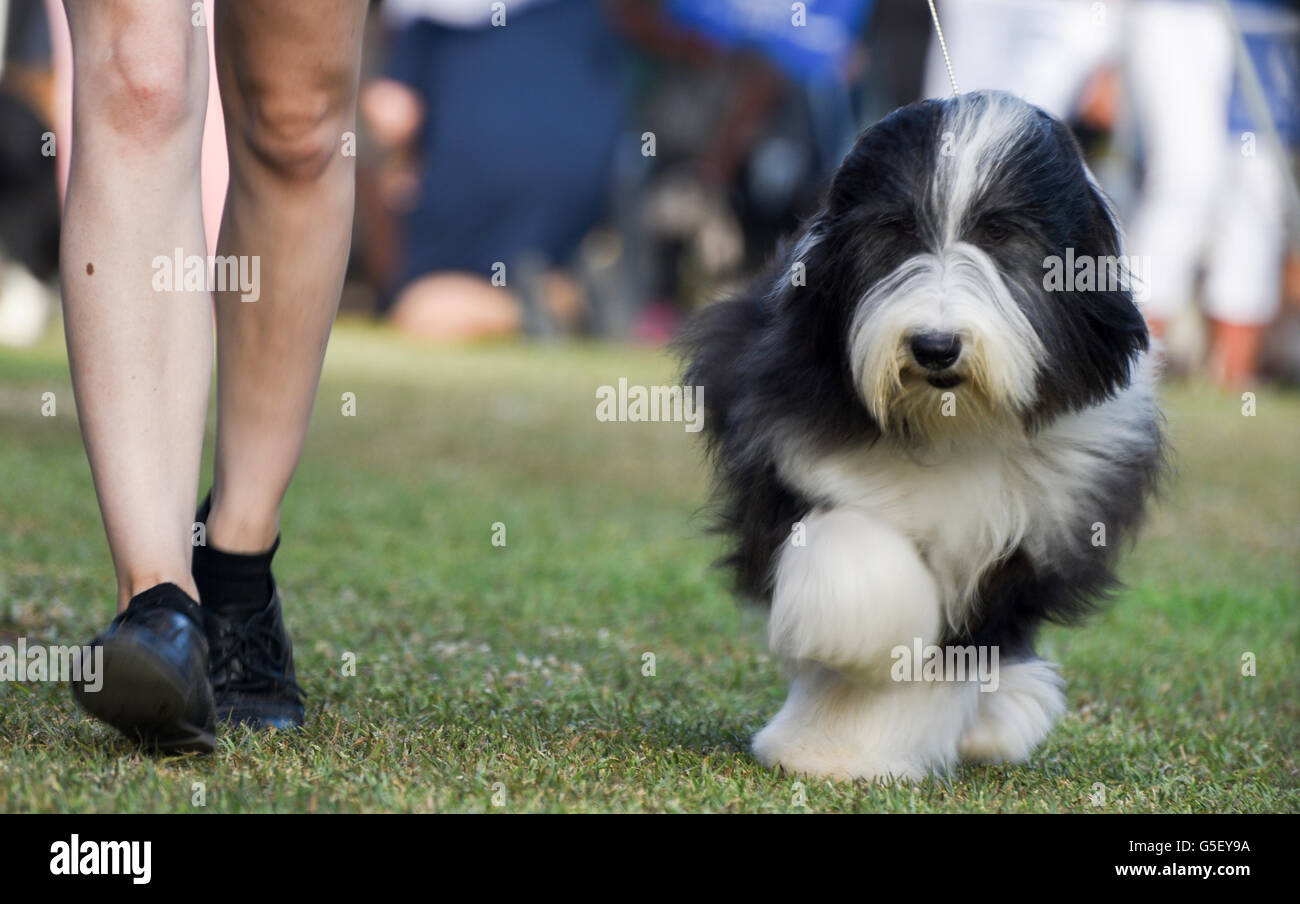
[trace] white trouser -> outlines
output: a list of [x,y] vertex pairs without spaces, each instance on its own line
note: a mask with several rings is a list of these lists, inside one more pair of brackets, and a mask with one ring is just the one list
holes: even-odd
[[[1122,29],[1118,19],[1123,5],[1114,3],[1099,4],[1086,0],[950,0],[937,5],[959,88],[964,92],[982,89],[1008,90],[1059,118],[1067,118],[1087,79],[1116,49]],[[927,59],[925,90],[928,97],[946,97],[952,91],[938,42],[932,38]]]
[[1143,307],[1148,317],[1169,321],[1191,300],[1197,266],[1209,242],[1222,175],[1226,165],[1225,130],[1233,70],[1232,40],[1219,10],[1209,3],[1180,0],[1142,0],[1131,7],[1126,69],[1145,154],[1146,171],[1140,200],[1128,235],[1128,253],[1149,258],[1150,283]]
[[1204,291],[1204,306],[1207,314],[1221,321],[1245,325],[1267,325],[1277,316],[1281,298],[1282,264],[1285,253],[1285,191],[1282,167],[1287,165],[1272,148],[1257,145],[1264,139],[1256,133],[1256,152],[1254,156],[1244,155],[1242,141],[1232,140],[1225,160],[1225,170],[1214,218],[1214,236],[1210,246]]

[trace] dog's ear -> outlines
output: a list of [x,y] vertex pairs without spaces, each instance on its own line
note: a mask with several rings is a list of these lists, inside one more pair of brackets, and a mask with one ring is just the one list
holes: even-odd
[[[842,346],[854,308],[852,303],[860,293],[856,286],[862,277],[854,267],[855,255],[847,249],[842,231],[835,229],[833,216],[824,208],[809,220],[794,242],[781,249],[765,277],[763,303],[783,328],[802,334],[795,346],[806,349],[812,344]],[[824,348],[823,353],[830,354],[830,348]]]
[[1125,255],[1123,235],[1111,203],[1089,176],[1086,202],[1075,254],[1090,256],[1095,262],[1114,261],[1119,285],[1098,285],[1091,291],[1080,291],[1066,301],[1073,313],[1075,350],[1089,366],[1082,369],[1087,377],[1078,401],[1088,403],[1104,398],[1128,383],[1132,367],[1140,353],[1148,349],[1149,339],[1145,321],[1134,300],[1133,285],[1134,278]]
[[1085,168],[1085,177],[1087,181],[1087,206],[1086,210],[1084,240],[1089,247],[1088,252],[1099,256],[1112,255],[1119,255],[1123,253],[1123,237],[1118,218],[1113,206],[1089,172]]
[[1088,227],[1085,241],[1094,259],[1113,258],[1119,261],[1121,291],[1113,293],[1107,300],[1116,310],[1105,310],[1098,312],[1107,328],[1111,330],[1118,346],[1129,349],[1133,355],[1148,348],[1148,333],[1145,322],[1136,304],[1135,293],[1143,291],[1147,287],[1140,282],[1143,277],[1130,267],[1123,234],[1117,215],[1111,203],[1094,180],[1090,177],[1088,187],[1089,212],[1087,218]]
[[768,272],[766,298],[770,305],[781,306],[800,303],[800,296],[809,295],[818,288],[818,280],[826,275],[821,264],[825,257],[823,244],[826,238],[825,213],[821,212],[807,223],[796,239],[786,242],[778,248],[773,269]]
[[820,262],[823,257],[824,224],[820,215],[809,222],[797,238],[780,246],[766,270],[747,287],[728,298],[710,304],[686,323],[674,343],[676,353],[686,364],[684,377],[689,385],[706,385],[706,406],[717,409],[720,416],[709,419],[713,427],[723,423],[732,402],[773,364],[754,351],[764,343],[764,335],[774,328],[805,330],[813,323],[822,307],[816,301],[826,269]]

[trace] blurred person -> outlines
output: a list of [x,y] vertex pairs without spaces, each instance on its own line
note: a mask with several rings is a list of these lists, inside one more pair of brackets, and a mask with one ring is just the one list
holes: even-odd
[[1154,337],[1168,340],[1170,321],[1193,301],[1198,269],[1211,234],[1221,175],[1228,161],[1225,128],[1233,75],[1232,35],[1217,6],[1205,0],[1142,0],[1134,3],[1132,13],[1133,34],[1126,58],[1125,75],[1141,140],[1144,173],[1139,201],[1129,231],[1129,252],[1151,257],[1153,269],[1149,297],[1142,309]]
[[518,0],[500,8],[477,0],[388,0],[381,9],[393,32],[386,74],[365,86],[361,111],[375,142],[392,163],[381,170],[381,189],[402,218],[398,284],[385,293],[384,310],[400,329],[427,338],[452,341],[527,332],[546,333],[576,329],[582,305],[580,288],[566,272],[583,238],[606,212],[610,166],[625,104],[622,53],[599,5],[589,0]]
[[[963,93],[983,89],[1008,90],[1062,120],[1069,120],[1086,97],[1091,80],[1115,62],[1123,29],[1124,2],[1099,4],[1092,0],[953,0],[936,4],[958,85]],[[953,94],[948,71],[937,40],[932,40],[926,63],[925,96],[942,98]]]
[[862,35],[876,7],[876,0],[827,0],[801,9],[777,4],[757,6],[745,0],[673,0],[664,6],[670,22],[706,37],[734,75],[710,123],[717,123],[698,153],[698,173],[703,183],[729,191],[747,238],[759,237],[758,248],[746,248],[747,264],[760,265],[778,237],[787,234],[816,202],[825,182],[855,140],[859,125],[851,96],[866,71]]
[[[1228,123],[1235,68],[1231,28],[1213,0],[1130,0],[1122,4],[1100,4],[1079,0],[963,0],[938,6],[959,88],[966,91],[992,87],[1012,91],[1054,115],[1093,128],[1123,127],[1122,98],[1127,92],[1141,146],[1144,172],[1128,235],[1128,252],[1151,260],[1149,277],[1138,288],[1139,300],[1152,332],[1181,367],[1192,357],[1180,335],[1169,343],[1172,322],[1189,310],[1200,288],[1211,329],[1210,367],[1217,380],[1232,387],[1252,379],[1262,332],[1278,311],[1284,242],[1282,168],[1287,163],[1262,140],[1243,143],[1243,133],[1255,128],[1237,100]],[[1275,36],[1251,47],[1259,62],[1270,52],[1269,65],[1261,65],[1276,115],[1293,122],[1295,107],[1294,17],[1284,0],[1255,0],[1233,4],[1256,37]],[[938,42],[933,40],[927,65],[927,95],[944,97],[952,90]]]
[[42,0],[9,0],[0,4],[8,13],[0,16],[0,345],[24,346],[35,342],[43,333],[49,314],[57,303],[56,288],[59,213],[56,177],[50,30]]
[[[1235,3],[1234,12],[1265,94],[1271,116],[1284,147],[1273,146],[1245,103],[1240,70],[1229,108],[1227,162],[1216,209],[1218,227],[1209,251],[1203,305],[1211,327],[1210,370],[1213,379],[1229,389],[1239,389],[1256,381],[1264,333],[1274,327],[1282,305],[1287,260],[1286,171],[1292,164],[1289,153],[1300,141],[1300,14],[1280,0],[1256,0]],[[1291,252],[1300,249],[1300,236],[1291,235]]]
[[617,192],[618,226],[623,242],[623,266],[634,274],[627,282],[637,311],[629,332],[637,340],[660,343],[672,335],[684,311],[709,302],[722,289],[762,263],[776,245],[815,204],[829,174],[851,144],[860,123],[854,106],[866,67],[862,33],[876,5],[872,0],[836,0],[800,7],[750,3],[745,0],[667,0],[661,3],[623,2],[615,7],[617,24],[638,51],[638,69],[644,89],[638,105],[638,132],[655,136],[655,153],[626,166]]
[[304,713],[271,562],[279,544],[280,505],[300,457],[348,253],[353,207],[353,159],[341,151],[341,140],[353,127],[365,0],[322,0],[308,5],[265,0],[214,3],[215,56],[231,174],[217,248],[220,255],[257,274],[252,285],[216,291],[217,430],[213,490],[194,515],[212,369],[213,296],[208,285],[159,279],[158,261],[207,251],[200,166],[209,89],[208,18],[203,7],[163,0],[65,0],[74,59],[73,146],[59,260],[68,350],[78,414],[117,577],[118,616],[92,643],[103,648],[102,689],[73,686],[80,705],[126,734],[160,749],[211,751],[217,720],[284,729],[303,723]]
[[[1124,122],[1118,115],[1119,82],[1128,0],[1101,3],[1094,0],[942,0],[937,4],[958,86],[963,91],[990,89],[1010,91],[1067,123],[1082,147],[1091,168],[1118,208],[1132,195],[1132,160],[1119,152],[1131,145],[1115,126]],[[942,98],[952,94],[952,81],[931,22],[926,22],[930,41],[925,66],[925,97]]]
[[[1143,145],[1145,170],[1140,201],[1130,232],[1130,253],[1149,256],[1152,262],[1150,296],[1143,309],[1154,336],[1168,339],[1176,320],[1193,307],[1202,270],[1201,297],[1210,325],[1210,365],[1212,376],[1225,387],[1236,388],[1253,381],[1261,338],[1279,310],[1285,245],[1284,167],[1290,164],[1266,140],[1234,91],[1234,34],[1220,6],[1208,0],[1138,0],[1132,6],[1132,27],[1126,70]],[[1300,18],[1280,0],[1233,3],[1238,21],[1255,39],[1248,44],[1283,135],[1296,139],[1296,47]],[[1170,352],[1185,359],[1190,355],[1175,343]]]

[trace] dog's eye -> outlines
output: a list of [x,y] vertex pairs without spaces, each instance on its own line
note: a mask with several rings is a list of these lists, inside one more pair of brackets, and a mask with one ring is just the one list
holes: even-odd
[[918,227],[915,218],[910,215],[901,215],[883,221],[882,226],[886,229],[899,235],[914,236],[918,233]]
[[979,222],[975,230],[975,236],[978,241],[990,243],[998,243],[1004,241],[1010,237],[1014,231],[1013,225],[1003,217],[986,217]]

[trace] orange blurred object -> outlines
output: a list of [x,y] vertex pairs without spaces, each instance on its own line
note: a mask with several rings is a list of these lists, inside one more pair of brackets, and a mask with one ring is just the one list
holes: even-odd
[[1212,333],[1210,361],[1211,373],[1216,382],[1226,389],[1237,389],[1248,386],[1254,381],[1261,342],[1266,328],[1259,325],[1230,323],[1211,318]]

